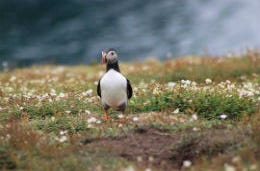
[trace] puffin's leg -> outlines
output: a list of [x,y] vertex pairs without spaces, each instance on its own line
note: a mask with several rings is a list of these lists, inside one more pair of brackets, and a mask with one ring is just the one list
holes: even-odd
[[104,120],[110,120],[111,119],[108,114],[108,109],[105,109],[105,113]]
[[108,114],[110,113],[108,111],[110,107],[107,105],[105,104],[103,105],[105,112],[104,120],[110,120],[111,119]]
[[[122,103],[118,108],[118,111],[121,111],[123,116],[124,117],[125,115],[126,103]],[[121,122],[125,122],[125,118],[117,118],[119,119],[116,121]]]

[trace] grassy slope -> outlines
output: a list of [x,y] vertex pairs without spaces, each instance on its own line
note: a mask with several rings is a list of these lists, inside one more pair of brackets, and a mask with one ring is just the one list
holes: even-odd
[[[258,170],[260,166],[256,162],[260,160],[260,123],[259,104],[260,88],[259,84],[260,74],[260,55],[256,52],[249,52],[242,57],[216,58],[189,57],[161,62],[154,60],[149,60],[142,63],[127,63],[121,64],[122,73],[130,79],[134,88],[134,96],[129,103],[128,114],[124,123],[115,122],[119,114],[111,110],[112,121],[106,122],[102,120],[103,112],[100,106],[100,101],[96,94],[96,84],[105,67],[99,65],[70,67],[56,66],[36,66],[31,68],[19,69],[10,72],[0,73],[0,168],[22,170],[123,170],[132,166],[138,169],[150,167],[154,170],[165,170],[164,166],[145,162],[140,164],[135,158],[123,157],[113,151],[102,147],[91,148],[84,144],[84,141],[127,135],[141,128],[156,128],[162,132],[179,138],[170,145],[171,157],[168,162],[172,168],[181,168],[184,160],[192,161],[192,166],[186,170],[220,170],[232,168]],[[222,116],[228,117],[223,121]],[[154,160],[158,162],[163,162],[159,159]],[[175,165],[171,163],[179,162]]]

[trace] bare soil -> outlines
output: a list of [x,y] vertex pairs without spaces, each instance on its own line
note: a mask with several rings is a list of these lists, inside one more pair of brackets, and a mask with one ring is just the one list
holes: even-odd
[[223,154],[229,152],[240,144],[242,143],[243,137],[244,135],[235,130],[219,129],[200,131],[191,131],[172,133],[152,127],[147,127],[143,128],[139,128],[134,131],[123,136],[94,139],[86,139],[84,142],[87,148],[98,150],[102,149],[107,151],[113,155],[124,158],[135,163],[140,166],[150,166],[164,170],[181,170],[184,160],[190,160],[193,164],[200,157],[205,156],[210,158],[214,156]]

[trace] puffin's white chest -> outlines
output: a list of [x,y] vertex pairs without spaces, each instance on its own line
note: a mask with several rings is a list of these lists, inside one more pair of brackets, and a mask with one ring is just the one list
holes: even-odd
[[120,104],[128,102],[127,101],[127,81],[125,77],[120,73],[112,69],[110,69],[102,78],[100,81],[101,94],[102,100],[103,105],[104,103],[114,108],[117,108]]

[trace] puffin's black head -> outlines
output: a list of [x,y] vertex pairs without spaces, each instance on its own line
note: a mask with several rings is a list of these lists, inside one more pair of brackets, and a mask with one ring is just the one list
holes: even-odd
[[105,63],[111,62],[113,61],[117,61],[117,55],[118,57],[116,50],[113,48],[108,48],[102,51],[102,64]]

